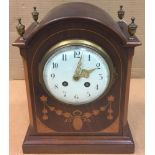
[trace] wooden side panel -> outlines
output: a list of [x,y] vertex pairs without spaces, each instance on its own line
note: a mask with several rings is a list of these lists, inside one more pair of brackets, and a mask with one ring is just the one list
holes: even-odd
[[32,102],[31,97],[30,91],[30,87],[29,83],[30,85],[28,78],[28,67],[26,59],[23,57],[23,63],[25,76],[26,88],[27,93],[28,105],[29,116],[30,124],[30,125],[33,129],[34,125],[33,116],[32,108],[32,104],[31,100]]
[[130,48],[129,50],[128,48],[128,53],[127,54],[128,60],[126,73],[127,79],[126,78],[125,93],[125,102],[124,111],[123,109],[124,112],[123,123],[124,127],[127,123],[128,109],[129,94],[130,85],[131,73],[132,61],[134,52],[134,48]]

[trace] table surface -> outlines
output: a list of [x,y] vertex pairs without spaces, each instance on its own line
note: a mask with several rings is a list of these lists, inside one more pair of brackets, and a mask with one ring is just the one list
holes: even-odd
[[[26,94],[25,81],[23,80],[13,80],[11,81],[10,82],[10,143],[10,155],[23,155],[22,150],[22,145],[25,134],[26,133],[29,122],[28,112],[27,99]],[[135,143],[135,151],[134,155],[144,155],[144,122],[145,114],[144,107],[145,109],[144,100],[144,79],[132,79],[131,82],[130,89],[129,106],[128,119],[130,127]]]

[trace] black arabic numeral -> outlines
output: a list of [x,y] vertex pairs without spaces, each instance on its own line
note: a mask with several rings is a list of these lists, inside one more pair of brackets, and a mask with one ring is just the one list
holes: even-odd
[[75,95],[74,97],[75,99],[79,99],[78,95]]
[[54,88],[57,89],[58,89],[58,84],[55,84]]
[[65,61],[67,61],[67,55],[65,54],[62,55],[62,60]]
[[53,79],[55,78],[55,74],[53,72],[51,75],[52,80]]
[[63,93],[64,97],[66,97],[66,92],[64,90]]
[[74,58],[80,58],[80,51],[74,51]]
[[58,63],[54,63],[53,61],[53,69],[56,68],[58,68]]
[[90,61],[90,57],[91,58],[89,53],[88,57],[88,61]]
[[103,74],[99,74],[100,80],[104,79],[103,78]]
[[98,69],[100,69],[100,63],[96,63],[97,70]]
[[91,95],[88,91],[87,94],[89,98]]

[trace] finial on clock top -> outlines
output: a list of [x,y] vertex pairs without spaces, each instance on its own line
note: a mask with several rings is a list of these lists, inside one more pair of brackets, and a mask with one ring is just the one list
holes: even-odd
[[123,5],[120,5],[120,10],[118,12],[118,18],[121,20],[124,18],[125,12],[123,9]]
[[21,18],[18,18],[18,25],[16,27],[18,33],[22,38],[23,39],[24,39],[23,36],[25,32],[25,24],[24,26],[21,22]]
[[131,22],[128,26],[128,31],[130,35],[130,39],[134,38],[137,28],[138,27],[135,23],[135,17],[132,17],[131,20]]
[[39,12],[35,9],[38,8],[34,6],[33,9],[34,9],[32,13],[32,16],[35,22],[38,24],[38,20]]

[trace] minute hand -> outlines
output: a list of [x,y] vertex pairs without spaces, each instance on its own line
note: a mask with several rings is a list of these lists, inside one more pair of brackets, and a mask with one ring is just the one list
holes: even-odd
[[97,69],[95,68],[93,69],[82,69],[80,76],[81,77],[88,78],[91,73],[95,70]]
[[73,79],[77,81],[78,80],[80,79],[81,69],[82,61],[81,63],[82,59],[82,56],[81,56],[76,68],[73,76]]

